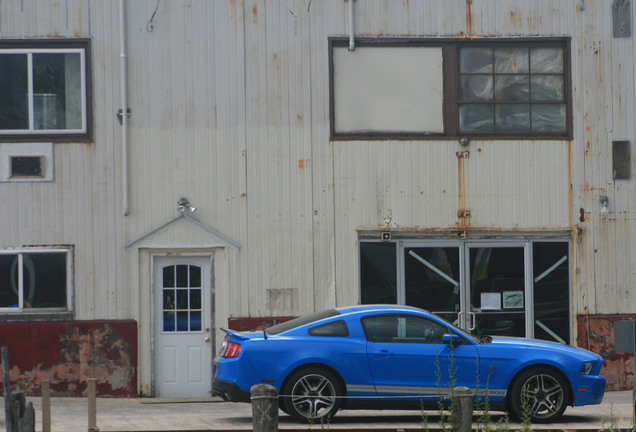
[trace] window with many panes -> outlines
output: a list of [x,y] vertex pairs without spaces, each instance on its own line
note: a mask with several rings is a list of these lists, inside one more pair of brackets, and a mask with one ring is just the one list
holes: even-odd
[[0,251],[0,310],[6,312],[34,312],[38,311],[47,312],[65,312],[70,310],[70,273],[71,251],[67,249],[29,249],[17,251],[13,250]]
[[90,77],[88,64],[90,57],[90,45],[88,40],[79,39],[53,40],[0,40],[0,139],[27,139],[31,141],[45,140],[85,140],[90,138]]
[[569,60],[569,40],[552,38],[459,40],[449,39],[358,39],[354,51],[348,50],[348,39],[332,38],[330,42],[330,91],[331,139],[419,139],[426,138],[449,139],[468,137],[495,139],[567,139],[571,137],[571,102]]

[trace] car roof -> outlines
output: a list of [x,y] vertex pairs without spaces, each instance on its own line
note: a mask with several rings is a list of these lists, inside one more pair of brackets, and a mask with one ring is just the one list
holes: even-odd
[[372,304],[370,305],[360,305],[340,307],[336,308],[337,311],[342,314],[347,314],[365,312],[363,313],[376,312],[412,312],[427,313],[429,312],[420,308],[409,306],[398,305],[384,304]]

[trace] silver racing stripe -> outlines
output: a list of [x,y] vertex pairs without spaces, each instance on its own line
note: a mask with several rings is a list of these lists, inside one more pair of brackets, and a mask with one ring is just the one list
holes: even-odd
[[[359,385],[351,384],[347,386],[347,393],[355,392],[372,393],[387,394],[395,394],[419,396],[448,396],[452,393],[449,388],[430,387],[410,386],[380,386],[376,387],[372,385]],[[478,396],[501,397],[505,397],[507,392],[506,389],[481,389],[471,388],[471,391]]]

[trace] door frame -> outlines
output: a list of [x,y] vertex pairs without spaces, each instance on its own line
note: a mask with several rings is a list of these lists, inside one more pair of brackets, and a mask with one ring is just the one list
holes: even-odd
[[[572,259],[571,240],[563,238],[538,238],[504,239],[433,239],[429,240],[423,239],[402,239],[396,240],[397,292],[397,304],[406,304],[406,278],[404,253],[406,248],[423,247],[421,248],[454,247],[459,248],[460,288],[460,311],[470,312],[470,249],[482,247],[490,248],[507,247],[522,247],[524,252],[524,295],[526,299],[524,307],[524,321],[526,338],[534,337],[535,330],[534,325],[533,258],[533,243],[559,242],[568,244],[569,276],[569,322],[572,326]],[[459,327],[468,328],[467,316],[465,312],[459,318]],[[570,339],[567,343],[571,342],[573,332],[570,330]]]
[[[150,323],[149,323],[151,342],[151,395],[156,398],[157,388],[157,352],[156,348],[157,328],[157,310],[156,306],[157,298],[157,281],[155,277],[158,266],[158,262],[164,260],[182,261],[195,260],[204,261],[208,271],[206,275],[202,272],[202,283],[207,283],[208,287],[207,301],[202,304],[202,329],[209,328],[209,336],[212,340],[208,343],[210,351],[210,358],[214,359],[216,338],[215,337],[215,318],[214,255],[213,251],[184,251],[180,252],[151,252],[149,256],[150,262],[150,282],[149,286],[150,296]],[[211,373],[212,364],[210,364],[210,375]]]

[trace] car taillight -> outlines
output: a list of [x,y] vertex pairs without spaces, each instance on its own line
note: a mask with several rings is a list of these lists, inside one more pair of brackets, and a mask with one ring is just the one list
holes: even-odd
[[224,358],[234,358],[238,357],[241,351],[242,347],[240,344],[233,342],[228,342],[224,352],[223,355]]

